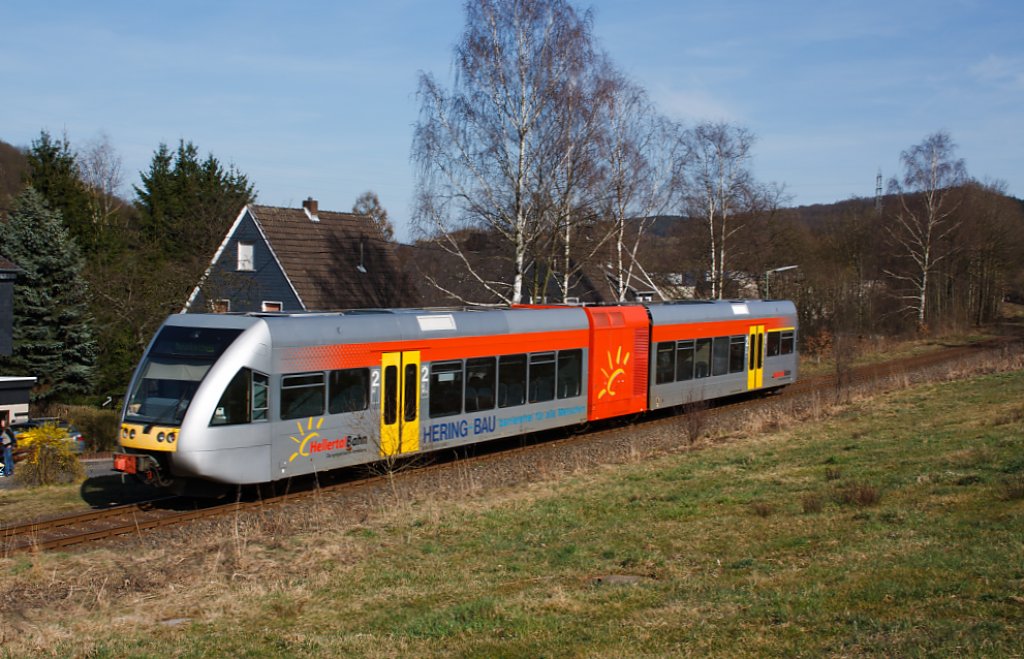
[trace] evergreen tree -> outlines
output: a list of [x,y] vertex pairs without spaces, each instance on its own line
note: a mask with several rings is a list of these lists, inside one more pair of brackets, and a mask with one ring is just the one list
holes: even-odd
[[149,171],[141,174],[142,185],[135,187],[140,230],[143,240],[170,257],[199,258],[207,261],[243,206],[255,198],[254,190],[247,178],[233,167],[225,169],[212,154],[200,161],[198,149],[193,143],[182,140],[174,153],[163,143],[155,153]]
[[89,192],[82,180],[80,167],[66,136],[57,141],[44,129],[37,140],[33,141],[27,154],[28,168],[25,175],[25,183],[32,186],[52,210],[60,213],[63,222],[78,245],[88,253],[94,252],[100,242],[100,235],[92,221]]
[[13,354],[1,362],[6,373],[38,377],[38,384],[32,396],[38,402],[65,401],[77,394],[87,393],[90,389],[97,348],[93,335],[87,301],[87,286],[82,276],[83,260],[79,249],[63,223],[59,212],[50,210],[41,194],[29,186],[17,198],[7,223],[0,232],[0,254],[16,264],[24,271],[17,280],[14,292]]

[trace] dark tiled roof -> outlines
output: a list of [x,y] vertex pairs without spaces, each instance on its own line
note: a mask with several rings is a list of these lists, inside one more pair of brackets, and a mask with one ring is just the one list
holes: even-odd
[[18,266],[2,256],[0,256],[0,271],[22,272]]
[[[368,216],[326,211],[317,213],[318,221],[312,221],[303,209],[250,205],[250,210],[263,231],[292,284],[308,310],[330,310],[360,308],[409,306],[417,301],[410,298],[410,288],[398,265],[393,245],[384,238]],[[366,272],[359,271],[360,264]]]

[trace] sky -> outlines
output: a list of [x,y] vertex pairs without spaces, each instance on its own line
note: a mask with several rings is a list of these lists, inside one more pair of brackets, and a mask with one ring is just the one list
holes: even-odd
[[[45,130],[81,149],[105,136],[122,160],[127,199],[161,143],[189,142],[250,177],[261,204],[296,207],[309,196],[318,200],[322,210],[347,211],[363,191],[375,190],[403,240],[409,240],[416,179],[409,152],[420,106],[416,93],[419,76],[427,72],[449,87],[453,78],[452,51],[464,27],[463,1],[448,0],[302,1],[287,2],[195,0],[168,2],[3,0],[0,8],[0,140],[25,148]],[[1007,194],[1024,197],[1024,3],[1017,0],[931,0],[785,1],[595,0],[574,6],[592,10],[595,41],[628,76],[645,88],[661,113],[688,126],[703,121],[727,121],[755,133],[753,172],[760,181],[782,183],[795,206],[874,196],[877,172],[887,179],[900,173],[900,153],[938,130],[949,132],[974,179],[1005,184]]]

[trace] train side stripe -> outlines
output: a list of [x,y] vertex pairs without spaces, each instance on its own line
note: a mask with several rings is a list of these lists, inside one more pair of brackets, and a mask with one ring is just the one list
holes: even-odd
[[321,346],[282,348],[277,366],[281,373],[379,366],[381,353],[420,350],[422,362],[442,361],[477,357],[583,348],[587,348],[589,339],[588,329],[572,330],[501,335],[437,338],[423,337],[412,340],[372,343],[343,343]]
[[695,323],[684,323],[668,325],[654,326],[652,330],[652,341],[656,342],[736,335],[746,335],[751,325],[764,325],[766,331],[775,331],[793,328],[792,320],[782,317],[773,318],[746,318],[742,320],[719,321]]

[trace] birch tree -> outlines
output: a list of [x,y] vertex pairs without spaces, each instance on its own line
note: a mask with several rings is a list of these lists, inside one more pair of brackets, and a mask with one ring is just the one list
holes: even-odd
[[900,283],[906,292],[901,295],[902,311],[913,315],[916,320],[918,331],[926,331],[929,317],[928,298],[932,284],[931,277],[934,270],[951,252],[940,250],[940,244],[960,226],[954,215],[961,202],[961,187],[968,181],[965,161],[955,157],[956,146],[947,132],[940,131],[927,136],[924,140],[901,153],[903,172],[902,179],[892,178],[888,185],[890,193],[898,196],[898,205],[886,230],[899,254],[910,265],[904,270],[888,270],[887,274]]
[[[530,266],[536,240],[545,232],[551,200],[559,196],[551,190],[556,178],[549,146],[558,140],[558,104],[573,96],[567,93],[573,80],[579,80],[592,51],[590,13],[581,14],[563,0],[467,0],[465,32],[455,50],[455,80],[449,91],[430,74],[422,74],[419,81],[420,117],[415,130],[412,154],[418,168],[418,205],[414,219],[418,229],[455,257],[469,276],[475,279],[493,298],[506,303],[522,302],[525,276]],[[511,265],[511,281],[486,276],[467,256],[459,239],[467,228],[477,228],[498,236],[506,246]]]
[[662,214],[673,202],[681,159],[682,144],[677,126],[657,114],[644,91],[620,76],[611,86],[611,92],[604,109],[607,124],[600,141],[600,161],[605,175],[598,183],[606,193],[601,207],[611,226],[611,236],[614,241],[614,259],[615,292],[617,301],[625,301],[630,282],[637,275],[663,297],[657,287],[637,259],[637,252],[646,230],[657,215]]
[[754,136],[747,129],[722,122],[705,122],[688,131],[687,140],[689,155],[686,170],[684,210],[690,217],[701,220],[705,224],[708,242],[707,255],[712,298],[720,300],[723,296],[731,238],[743,227],[734,220],[753,205],[755,187],[750,165]]

